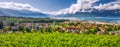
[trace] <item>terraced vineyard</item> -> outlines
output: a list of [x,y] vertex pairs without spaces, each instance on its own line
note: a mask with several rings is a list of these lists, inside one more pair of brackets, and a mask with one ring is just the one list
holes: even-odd
[[32,33],[18,34],[15,33],[11,34],[0,34],[0,47],[120,47],[120,35],[115,36],[111,35],[102,35],[88,34],[78,34],[64,33],[55,33],[57,32],[51,33],[40,33],[36,32],[38,33]]

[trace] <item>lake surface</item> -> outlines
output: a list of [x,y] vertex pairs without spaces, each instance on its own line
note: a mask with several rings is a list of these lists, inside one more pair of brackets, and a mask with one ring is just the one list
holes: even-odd
[[98,21],[102,21],[114,23],[120,23],[120,17],[54,17],[52,18],[63,19],[76,20],[89,20]]

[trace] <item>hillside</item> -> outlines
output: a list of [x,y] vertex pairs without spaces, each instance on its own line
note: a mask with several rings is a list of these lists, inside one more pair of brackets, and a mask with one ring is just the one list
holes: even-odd
[[0,16],[10,16],[23,17],[27,17],[40,18],[48,18],[48,15],[38,12],[35,12],[27,10],[16,10],[10,9],[0,8]]

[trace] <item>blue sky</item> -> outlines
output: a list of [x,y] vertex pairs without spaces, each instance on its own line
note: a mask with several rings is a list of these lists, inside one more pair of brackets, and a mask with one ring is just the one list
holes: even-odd
[[[34,9],[32,7],[36,8],[43,12],[50,12],[59,11],[56,13],[60,14],[71,13],[79,12],[80,9],[87,9],[92,8],[102,10],[106,10],[104,9],[108,10],[117,9],[120,7],[120,4],[117,4],[119,2],[120,3],[120,0],[0,0],[0,2],[11,2],[24,4],[28,4],[32,6],[31,9]],[[114,4],[110,3],[112,2],[116,2]],[[108,7],[107,9],[105,8]],[[113,7],[115,8],[110,8]],[[65,10],[60,10],[63,9]],[[101,4],[103,5],[100,5]],[[67,8],[69,9],[66,9]]]
[[[40,9],[42,11],[58,11],[58,10],[70,7],[72,3],[73,4],[76,3],[76,0],[0,0],[0,2],[11,2],[22,3],[26,3],[31,5],[36,8]],[[100,3],[107,3],[111,1],[115,1],[113,0],[100,0],[100,2],[96,2],[99,4]]]
[[76,3],[76,0],[0,0],[0,2],[9,2],[22,3],[26,3],[31,5],[36,8],[40,9],[42,11],[49,11],[49,12],[53,11],[57,11],[61,9],[68,8],[71,4]]

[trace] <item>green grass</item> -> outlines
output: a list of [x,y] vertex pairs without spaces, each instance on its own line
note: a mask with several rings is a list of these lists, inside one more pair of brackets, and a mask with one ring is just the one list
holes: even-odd
[[0,34],[0,47],[120,47],[120,35],[116,36],[108,35],[100,35],[88,34],[90,35],[86,34],[76,34],[62,33],[26,33],[24,34]]

